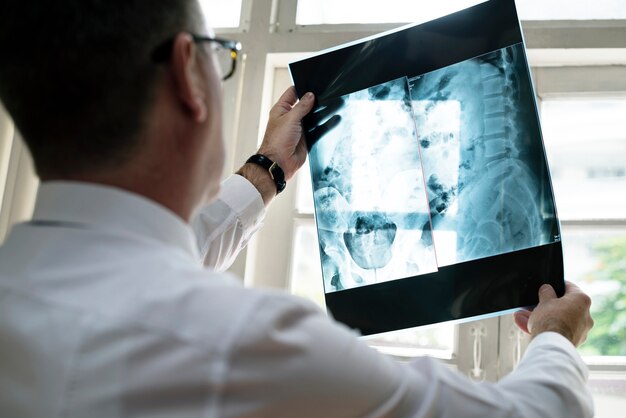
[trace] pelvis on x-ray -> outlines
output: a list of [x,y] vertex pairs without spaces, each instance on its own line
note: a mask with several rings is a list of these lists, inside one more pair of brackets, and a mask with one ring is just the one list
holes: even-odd
[[340,124],[312,147],[309,154],[314,187],[314,197],[326,292],[436,271],[437,267],[430,231],[429,208],[418,147],[408,82],[406,77],[343,97],[344,105],[339,112],[342,118]]

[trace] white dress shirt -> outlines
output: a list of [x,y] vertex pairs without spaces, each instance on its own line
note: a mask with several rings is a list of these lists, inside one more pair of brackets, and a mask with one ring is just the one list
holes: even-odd
[[585,387],[586,369],[574,347],[559,334],[544,333],[533,340],[517,370],[498,383],[475,383],[431,358],[419,358],[409,364],[400,364],[369,348],[344,326],[335,323],[310,302],[275,291],[244,289],[237,278],[202,267],[202,262],[225,268],[259,225],[264,209],[259,194],[245,179],[234,175],[223,186],[220,198],[201,212],[193,222],[197,235],[178,217],[150,200],[113,188],[78,183],[54,182],[41,184],[33,221],[16,226],[0,251],[0,417],[288,417],[292,418],[317,417],[592,417],[592,401]]

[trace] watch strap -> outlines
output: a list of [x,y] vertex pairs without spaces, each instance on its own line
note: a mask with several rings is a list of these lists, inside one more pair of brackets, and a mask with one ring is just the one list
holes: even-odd
[[275,162],[270,159],[264,155],[260,154],[255,154],[250,157],[246,162],[247,163],[255,164],[260,166],[266,169],[269,173],[271,178],[275,183],[278,194],[284,190],[286,186],[286,184],[284,172],[280,166]]

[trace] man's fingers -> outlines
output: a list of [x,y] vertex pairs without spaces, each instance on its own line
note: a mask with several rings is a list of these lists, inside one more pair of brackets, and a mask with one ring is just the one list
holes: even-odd
[[327,133],[331,130],[335,128],[341,121],[341,115],[333,115],[329,120],[325,122],[321,125],[314,128],[308,131],[306,135],[306,141],[307,149],[309,150]]
[[297,102],[297,95],[295,89],[295,87],[291,86],[284,92],[275,104],[270,111],[270,117],[277,117],[288,113]]
[[299,102],[297,96],[295,88],[291,86],[284,92],[270,111],[270,115],[274,117],[278,117],[288,113],[299,120],[303,118],[312,109],[314,102],[314,96],[310,93],[305,94]]
[[322,124],[313,128],[313,129],[309,130],[307,134],[307,139],[311,142],[311,146],[327,133],[331,130],[335,128],[341,121],[341,115],[333,115],[332,117]]
[[345,104],[345,101],[340,98],[339,99],[335,99],[319,107],[313,112],[309,113],[306,118],[306,126],[314,126],[318,125],[323,121],[331,116],[336,114]]
[[523,331],[527,333],[530,333],[528,327],[528,323],[531,312],[526,310],[521,310],[514,313],[514,321],[519,328]]
[[292,109],[288,117],[292,117],[294,121],[301,121],[313,108],[315,99],[313,93],[306,93],[300,100]]
[[583,293],[583,292],[580,288],[580,287],[573,283],[569,281],[566,281],[565,284],[565,293]]
[[557,297],[556,293],[551,285],[545,284],[540,287],[538,294],[539,296],[539,301],[540,303],[548,301],[552,299],[556,299]]
[[283,104],[287,105],[291,108],[297,101],[297,96],[296,91],[294,86],[289,86],[283,93],[280,97],[277,102],[277,104]]
[[580,306],[585,306],[588,310],[592,303],[592,299],[579,287],[573,283],[566,281],[565,285],[566,285],[565,295],[569,298],[575,298],[578,302]]

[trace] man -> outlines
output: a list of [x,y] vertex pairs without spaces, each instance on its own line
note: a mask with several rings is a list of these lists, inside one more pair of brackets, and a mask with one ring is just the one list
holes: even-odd
[[[214,270],[225,269],[259,224],[265,207],[281,189],[279,173],[272,167],[272,177],[258,156],[220,186],[223,156],[220,72],[216,63],[216,42],[204,27],[196,0],[105,0],[69,0],[61,3],[5,1],[0,19],[0,96],[27,142],[42,182],[32,222],[16,225],[0,252],[0,415],[8,417],[187,417],[591,417],[591,399],[585,388],[586,369],[575,350],[591,326],[588,297],[571,284],[560,299],[548,285],[539,290],[540,303],[533,312],[520,311],[515,321],[535,337],[517,370],[497,384],[475,384],[431,359],[421,358],[408,365],[398,364],[370,349],[342,326],[334,323],[311,304],[279,292],[243,289],[237,279]],[[274,105],[259,153],[282,168],[287,182],[304,162],[306,154],[300,121],[313,107],[314,97],[306,94],[298,104],[292,88]]]

